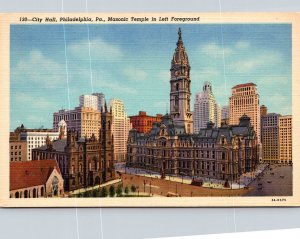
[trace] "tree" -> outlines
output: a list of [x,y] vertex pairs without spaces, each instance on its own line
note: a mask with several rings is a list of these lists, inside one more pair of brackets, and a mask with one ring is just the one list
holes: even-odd
[[93,197],[100,197],[100,189],[94,189],[92,195],[93,193]]
[[102,187],[100,193],[100,197],[107,197],[108,196],[108,192],[106,187]]
[[115,188],[112,184],[109,189],[109,193],[110,197],[114,197],[115,195]]
[[92,195],[92,191],[86,191],[83,193],[83,197],[92,197],[93,193]]
[[123,185],[119,184],[116,191],[118,197],[122,196],[123,190],[122,191],[122,186]]
[[124,191],[127,196],[129,193],[129,188],[126,186]]
[[132,185],[131,188],[131,190],[133,193],[136,192],[136,186]]

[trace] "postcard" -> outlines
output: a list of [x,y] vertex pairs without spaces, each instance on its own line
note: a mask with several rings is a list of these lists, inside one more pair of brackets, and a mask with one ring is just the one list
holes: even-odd
[[4,207],[183,207],[300,206],[300,163],[297,156],[300,150],[297,138],[300,109],[297,105],[300,99],[300,16],[296,13],[152,13],[27,14],[0,14],[1,82],[1,130],[0,205]]

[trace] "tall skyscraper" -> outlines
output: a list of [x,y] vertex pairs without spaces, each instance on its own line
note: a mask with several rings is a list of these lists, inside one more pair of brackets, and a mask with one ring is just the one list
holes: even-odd
[[93,93],[92,95],[97,97],[98,104],[97,108],[100,112],[104,111],[105,101],[105,95],[102,93]]
[[112,131],[114,138],[114,152],[115,156],[114,158],[116,162],[126,161],[125,160],[126,153],[127,147],[127,141],[129,132],[132,128],[132,124],[130,123],[130,119],[125,111],[124,102],[118,99],[111,99],[109,103],[112,113]]
[[59,129],[59,121],[60,123],[62,119],[66,122],[67,130],[71,129],[75,129],[78,133],[80,138],[81,137],[87,137],[89,138],[94,134],[97,139],[99,136],[100,125],[101,119],[100,113],[97,109],[84,107],[76,107],[75,109],[71,110],[67,110],[63,109],[58,111],[58,112],[53,113],[53,129],[56,131],[60,130]]
[[287,115],[285,116],[281,116],[279,119],[279,135],[280,153],[280,157],[281,163],[292,163],[292,117],[291,115]]
[[211,121],[212,122],[213,122],[216,127],[220,127],[221,117],[221,110],[216,101],[212,91],[212,87],[211,83],[206,81],[203,86],[203,92],[199,92],[196,96],[194,106],[193,118],[194,122],[194,131],[195,133],[199,133],[200,129],[203,129],[207,127],[207,123]]
[[170,115],[173,120],[175,125],[182,126],[186,133],[193,133],[193,120],[192,113],[190,110],[190,96],[191,98],[190,86],[191,82],[190,77],[190,67],[188,57],[183,43],[181,30],[179,27],[178,35],[177,48],[176,48],[171,62],[170,77]]
[[261,140],[263,152],[262,158],[264,162],[271,163],[278,163],[280,159],[279,154],[280,149],[279,140],[279,122],[280,114],[271,113],[269,114],[265,114],[267,115],[261,117]]
[[98,97],[94,95],[82,95],[79,97],[80,105],[78,106],[83,107],[85,107],[94,109],[95,110],[99,110],[98,107]]
[[235,125],[239,123],[239,119],[242,115],[246,114],[250,119],[251,123],[254,127],[254,129],[257,135],[257,138],[259,145],[261,140],[260,135],[260,113],[259,96],[256,85],[253,83],[248,83],[244,84],[237,85],[232,88],[232,94],[230,98],[230,102],[229,125]]

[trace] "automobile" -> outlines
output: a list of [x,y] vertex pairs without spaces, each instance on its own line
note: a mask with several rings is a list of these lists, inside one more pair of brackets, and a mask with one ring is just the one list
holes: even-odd
[[170,192],[168,192],[167,195],[167,197],[179,197],[179,194]]

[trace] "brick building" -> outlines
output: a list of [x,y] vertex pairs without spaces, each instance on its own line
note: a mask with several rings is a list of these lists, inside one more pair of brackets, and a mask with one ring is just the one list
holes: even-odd
[[144,111],[139,111],[139,114],[134,116],[130,116],[130,121],[132,124],[132,128],[136,129],[139,133],[149,133],[152,128],[153,123],[158,122],[160,122],[162,118],[162,115],[160,114],[156,114],[156,116],[150,116]]

